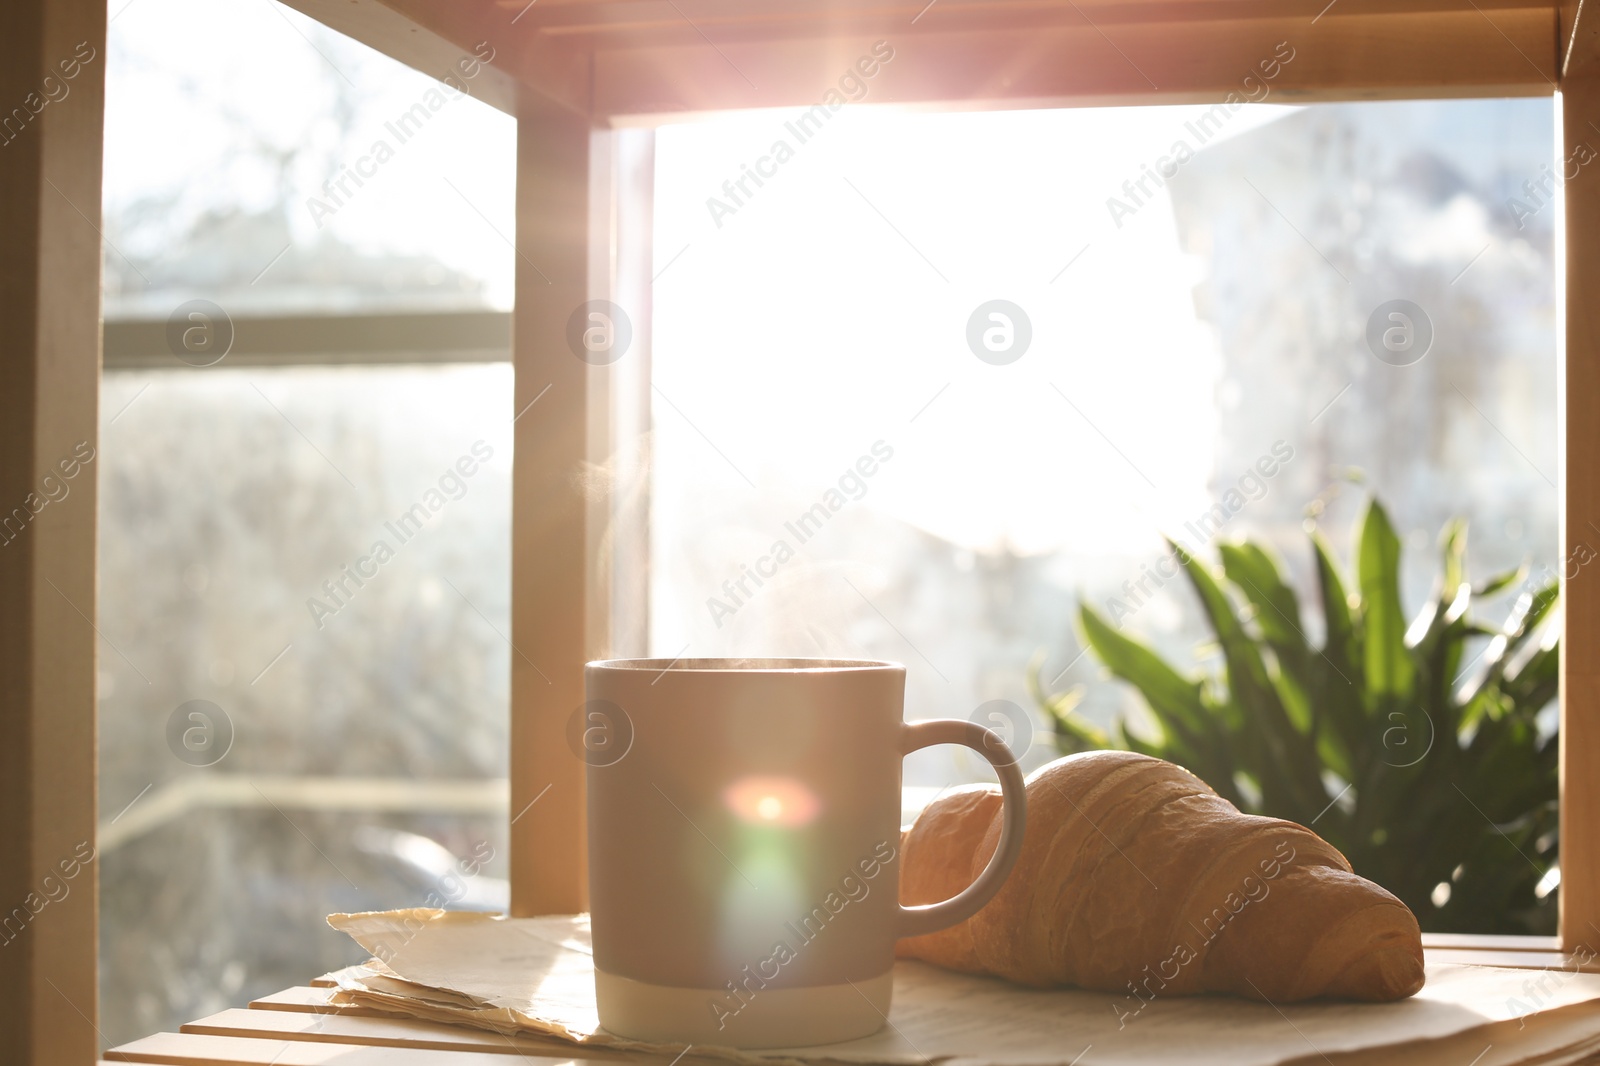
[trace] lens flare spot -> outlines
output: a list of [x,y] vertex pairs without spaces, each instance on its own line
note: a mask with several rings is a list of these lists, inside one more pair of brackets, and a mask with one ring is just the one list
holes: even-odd
[[752,824],[789,827],[803,826],[812,821],[818,812],[820,805],[815,795],[802,783],[792,778],[771,776],[748,776],[735,781],[724,791],[723,798],[729,809],[742,820]]

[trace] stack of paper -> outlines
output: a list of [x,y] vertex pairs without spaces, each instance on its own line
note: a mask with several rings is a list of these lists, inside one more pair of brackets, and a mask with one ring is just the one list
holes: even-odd
[[[1430,964],[1426,988],[1411,1000],[1388,1004],[1320,1003],[1276,1006],[1225,997],[1157,998],[1131,1014],[1126,997],[1073,990],[1034,990],[912,962],[899,962],[889,1023],[871,1038],[818,1047],[757,1051],[695,1046],[693,1056],[756,1064],[871,1063],[916,1066],[937,1062],[951,1066],[1108,1066],[1170,1062],[1193,1066],[1267,1066],[1354,1062],[1416,1066],[1500,1066],[1573,1064],[1600,1050],[1600,975]],[[351,935],[374,959],[336,974],[339,1001],[429,1020],[474,1026],[510,1034],[550,1036],[581,1046],[611,1046],[678,1054],[685,1047],[647,1044],[613,1036],[599,1028],[594,1002],[587,916],[521,919],[431,909],[330,916],[330,925]]]

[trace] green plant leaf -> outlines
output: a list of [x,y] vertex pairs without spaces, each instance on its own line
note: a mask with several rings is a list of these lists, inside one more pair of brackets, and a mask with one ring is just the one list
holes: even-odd
[[1051,721],[1057,748],[1065,754],[1073,754],[1084,751],[1103,750],[1113,746],[1112,738],[1074,713],[1075,709],[1085,694],[1081,685],[1055,695],[1046,694],[1042,677],[1045,655],[1034,656],[1027,674],[1028,689],[1035,701],[1045,710]]
[[1310,664],[1320,679],[1310,687],[1313,698],[1313,718],[1317,726],[1318,752],[1327,766],[1346,780],[1353,781],[1365,767],[1358,753],[1363,751],[1368,720],[1363,687],[1361,644],[1350,604],[1350,597],[1328,545],[1320,533],[1313,530],[1311,537],[1323,615],[1324,643],[1320,660]]
[[1375,700],[1373,713],[1385,713],[1390,705],[1408,702],[1413,694],[1415,668],[1404,641],[1407,627],[1400,599],[1400,542],[1383,507],[1374,499],[1369,503],[1361,531],[1357,555],[1365,634],[1364,670],[1368,691]]
[[1094,609],[1085,604],[1080,607],[1080,621],[1086,639],[1100,659],[1113,674],[1134,685],[1144,697],[1162,728],[1191,748],[1197,747],[1204,726],[1205,711],[1201,702],[1199,683],[1187,680],[1173,670],[1153,651],[1138,641],[1123,635],[1103,619]]
[[1260,545],[1246,543],[1218,545],[1225,576],[1240,590],[1255,609],[1255,621],[1276,659],[1278,671],[1271,679],[1291,723],[1298,732],[1309,734],[1314,730],[1308,689],[1311,683],[1309,660],[1314,653],[1301,628],[1299,604],[1294,592],[1287,586],[1277,565]]
[[[1311,534],[1324,640],[1320,650],[1303,633],[1298,598],[1268,551],[1253,543],[1219,546],[1220,574],[1175,547],[1223,662],[1193,680],[1169,665],[1131,634],[1118,632],[1086,606],[1080,613],[1089,647],[1119,677],[1137,687],[1154,718],[1154,736],[1133,736],[1121,717],[1103,734],[1074,714],[1081,690],[1048,696],[1035,675],[1029,687],[1057,724],[1056,743],[1064,751],[1105,744],[1182,763],[1240,808],[1311,824],[1365,875],[1397,894],[1428,931],[1552,932],[1556,894],[1534,897],[1534,885],[1557,858],[1558,745],[1548,713],[1558,684],[1557,589],[1553,584],[1519,596],[1503,626],[1490,627],[1472,615],[1474,596],[1502,593],[1525,569],[1472,585],[1468,574],[1465,526],[1454,521],[1444,526],[1436,590],[1408,628],[1400,605],[1401,543],[1380,503],[1371,500],[1359,524],[1352,562],[1355,595],[1332,551],[1316,531]],[[1435,906],[1435,889],[1450,885],[1448,902]],[[1472,653],[1486,636],[1491,640],[1474,665]],[[1469,670],[1472,679],[1457,687],[1456,678]]]
[[1474,595],[1480,598],[1489,598],[1512,586],[1520,583],[1525,580],[1529,570],[1528,564],[1525,563],[1517,567],[1499,574],[1492,576],[1474,587]]
[[1169,540],[1198,596],[1223,653],[1226,679],[1233,698],[1254,727],[1237,740],[1261,747],[1259,773],[1263,802],[1285,811],[1294,810],[1284,817],[1310,819],[1326,803],[1313,738],[1296,730],[1272,684],[1259,648],[1245,629],[1231,601],[1202,562]]
[[1559,582],[1552,582],[1532,593],[1524,593],[1515,604],[1496,637],[1492,639],[1483,656],[1487,669],[1481,684],[1488,685],[1500,683],[1519,649],[1538,629],[1557,604],[1559,595]]

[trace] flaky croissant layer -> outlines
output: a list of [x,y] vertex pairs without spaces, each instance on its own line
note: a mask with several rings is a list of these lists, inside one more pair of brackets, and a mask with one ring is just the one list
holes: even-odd
[[[1027,825],[1021,857],[1002,890],[974,917],[950,929],[898,942],[899,955],[1037,986],[1068,985],[1127,994],[1126,1014],[1134,1014],[1157,995],[1227,992],[1278,1003],[1322,997],[1383,1001],[1412,996],[1425,982],[1420,932],[1411,911],[1388,891],[1354,874],[1343,855],[1308,829],[1288,821],[1243,814],[1189,772],[1173,764],[1135,753],[1106,751],[1067,756],[1036,771],[1027,781]],[[982,869],[999,841],[1001,800],[996,786],[974,786],[948,793],[926,808],[902,839],[901,903],[927,904],[953,896]]]

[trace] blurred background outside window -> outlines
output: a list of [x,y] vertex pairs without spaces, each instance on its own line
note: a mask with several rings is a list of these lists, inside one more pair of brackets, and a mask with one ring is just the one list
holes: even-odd
[[359,949],[323,924],[327,912],[428,905],[503,909],[507,899],[511,382],[507,324],[513,277],[514,120],[463,93],[406,68],[280,5],[240,0],[147,0],[110,12],[104,261],[107,368],[101,401],[100,714],[102,1033],[114,1045],[280,989],[357,960]]
[[[1405,606],[1414,614],[1438,575],[1438,530],[1453,515],[1469,520],[1474,580],[1526,562],[1535,577],[1554,578],[1558,553],[1553,207],[1526,187],[1548,181],[1555,133],[1550,99],[1273,105],[1198,106],[915,115],[845,106],[735,206],[724,187],[794,130],[799,112],[748,114],[661,129],[657,145],[653,379],[651,653],[659,656],[793,654],[889,657],[908,666],[907,717],[975,717],[1030,747],[1025,770],[1056,757],[1025,682],[1036,655],[1050,691],[1086,686],[1080,712],[1098,723],[1143,710],[1132,689],[1109,680],[1074,628],[1080,600],[1193,669],[1220,658],[1185,579],[1151,580],[1168,534],[1210,559],[1219,539],[1258,538],[1275,548],[1315,614],[1313,559],[1303,529],[1313,518],[1348,564],[1352,526],[1369,491],[1384,500],[1403,536]],[[1433,333],[1429,354],[1408,366],[1380,360],[1363,340],[1376,308],[1399,297],[1421,308]],[[964,748],[915,752],[905,781],[922,796],[993,773]],[[1013,362],[996,365],[968,324],[995,300],[1011,304]],[[782,541],[792,550],[762,581],[738,581]],[[1208,514],[1231,493],[1243,502],[1220,525]],[[1494,623],[1516,596],[1483,607]]]

